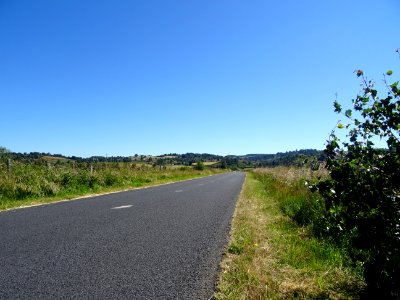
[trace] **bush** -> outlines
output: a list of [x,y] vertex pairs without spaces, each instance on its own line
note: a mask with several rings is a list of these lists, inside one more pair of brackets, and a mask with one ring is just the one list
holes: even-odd
[[[330,172],[330,178],[317,184],[317,188],[325,200],[326,211],[325,220],[327,228],[326,233],[340,243],[346,246],[354,262],[360,262],[364,267],[364,274],[367,285],[366,296],[373,298],[380,296],[389,299],[399,299],[400,257],[400,207],[399,203],[400,193],[400,142],[399,138],[400,122],[400,91],[398,87],[398,81],[390,85],[385,82],[388,88],[388,96],[380,99],[372,81],[368,81],[360,69],[356,75],[362,79],[362,91],[352,102],[354,107],[343,112],[349,124],[337,124],[338,129],[347,129],[347,139],[342,143],[333,131],[325,151],[327,155],[327,167]],[[374,142],[377,138],[386,141],[387,149],[379,149],[375,147]],[[335,100],[334,105],[336,113],[342,113],[342,106]],[[393,71],[388,71],[386,75],[391,76]]]
[[107,173],[104,178],[104,182],[105,186],[112,186],[118,182],[118,177],[116,175],[109,173]]
[[194,168],[197,170],[201,170],[200,171],[204,170],[205,166],[204,168],[204,163],[202,161],[198,161],[195,166]]

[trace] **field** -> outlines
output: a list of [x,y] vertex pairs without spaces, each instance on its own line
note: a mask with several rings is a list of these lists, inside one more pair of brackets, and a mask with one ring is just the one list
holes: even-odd
[[317,214],[320,209],[317,196],[308,191],[306,184],[314,178],[326,176],[323,172],[313,172],[308,169],[281,167],[276,168],[260,169],[247,173],[246,180],[236,208],[231,231],[231,239],[225,256],[221,264],[221,273],[215,299],[358,299],[364,284],[360,270],[354,269],[345,253],[328,241],[314,237],[310,229],[310,224],[301,226],[301,218],[313,218],[312,214]]
[[27,162],[21,161],[12,161],[10,166],[6,160],[0,163],[0,210],[21,206],[30,205],[74,198],[85,195],[90,195],[159,184],[216,174],[223,171],[216,169],[197,170],[193,167],[179,166],[154,166],[143,163],[126,163],[122,162],[116,163],[99,162],[91,163],[80,163],[69,160],[43,157],[44,158]]

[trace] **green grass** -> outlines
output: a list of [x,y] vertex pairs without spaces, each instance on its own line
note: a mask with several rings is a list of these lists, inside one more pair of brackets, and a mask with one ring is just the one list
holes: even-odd
[[[282,173],[285,177],[279,177],[278,170],[273,170],[268,174],[253,172],[248,173],[236,208],[231,231],[231,240],[221,265],[221,272],[218,290],[215,295],[216,299],[359,299],[358,295],[364,284],[357,272],[349,266],[347,257],[342,251],[327,241],[317,239],[313,236],[309,226],[302,226],[292,218],[285,213],[286,206],[283,202],[290,195],[294,199],[299,190],[304,189],[300,194],[302,201],[313,202],[305,196],[309,193],[304,185],[299,185],[297,181],[303,177],[298,174],[290,179],[288,175],[289,169]],[[286,202],[291,206],[297,201],[293,201]],[[293,211],[301,209],[302,204],[295,204],[299,207]]]
[[31,162],[12,162],[12,172],[10,177],[8,173],[8,166],[4,162],[0,164],[0,210],[29,205],[52,202],[63,199],[70,199],[82,196],[98,194],[177,181],[210,175],[222,172],[221,170],[207,169],[201,171],[195,170],[191,167],[174,167],[154,168],[149,165],[130,163],[76,163],[69,161],[54,161],[39,160]]

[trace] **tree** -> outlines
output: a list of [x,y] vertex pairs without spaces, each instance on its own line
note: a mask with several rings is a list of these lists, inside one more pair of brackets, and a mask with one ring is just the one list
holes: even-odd
[[194,168],[197,170],[204,170],[205,166],[204,168],[204,163],[202,161],[198,161],[195,166]]
[[165,168],[166,163],[165,159],[160,158],[158,159],[157,159],[155,163],[153,165],[154,167],[159,166],[160,171],[164,166]]
[[11,151],[8,149],[4,147],[0,147],[0,159],[6,158],[10,156],[9,155],[11,154]]
[[[360,69],[356,73],[361,80],[362,90],[352,101],[353,105],[351,109],[343,110],[341,105],[335,100],[334,104],[335,112],[343,114],[349,122],[346,124],[338,123],[337,128],[347,131],[346,140],[341,141],[333,130],[325,150],[327,157],[327,167],[330,172],[330,178],[317,184],[317,188],[325,199],[326,213],[325,220],[328,233],[347,248],[353,260],[362,264],[364,268],[364,276],[367,284],[366,295],[372,298],[379,296],[389,299],[399,299],[400,257],[400,112],[400,92],[398,80],[389,85],[386,80],[386,76],[391,76],[393,72],[389,70],[384,77],[384,82],[387,86],[388,92],[386,97],[380,98],[373,82],[367,79]],[[380,139],[386,143],[386,148],[376,148],[375,143]]]

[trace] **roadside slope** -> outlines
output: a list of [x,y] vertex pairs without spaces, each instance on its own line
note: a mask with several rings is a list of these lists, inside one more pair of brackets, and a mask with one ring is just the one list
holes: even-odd
[[[215,296],[217,300],[228,299],[236,300],[243,299],[359,299],[358,294],[364,283],[346,263],[346,259],[338,249],[324,241],[318,240],[309,233],[306,228],[299,226],[283,213],[277,200],[271,191],[275,189],[266,182],[259,181],[253,173],[249,172],[246,177],[243,189],[237,202],[231,230],[231,239],[225,256],[221,263],[221,273]],[[277,169],[269,169],[273,173]],[[277,193],[285,192],[277,189]]]

